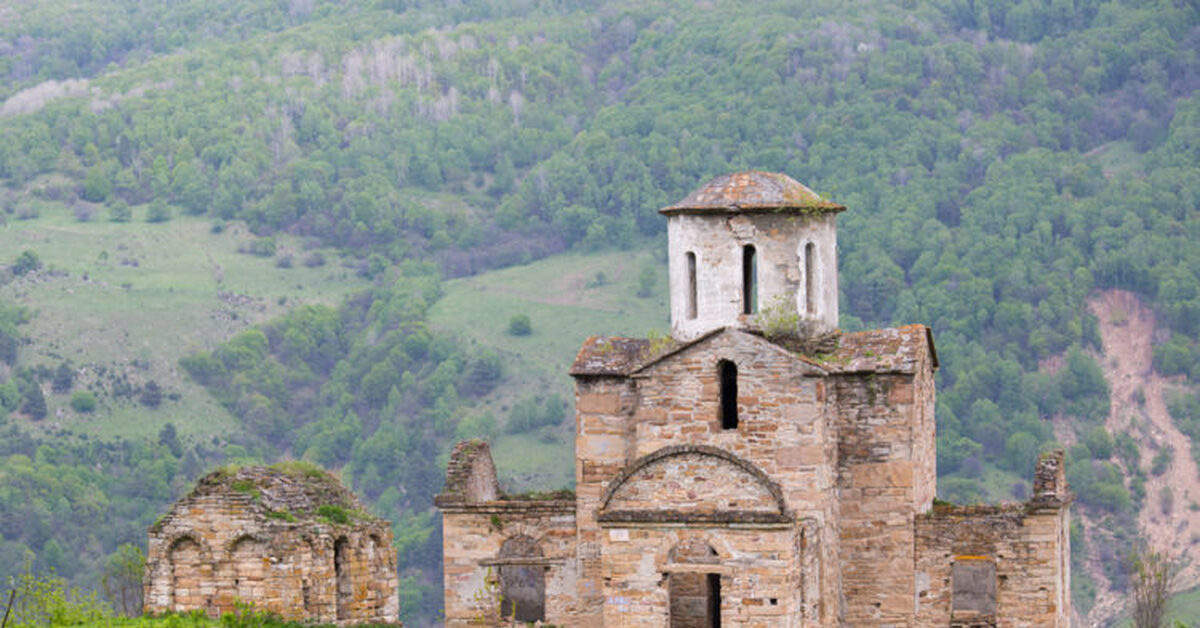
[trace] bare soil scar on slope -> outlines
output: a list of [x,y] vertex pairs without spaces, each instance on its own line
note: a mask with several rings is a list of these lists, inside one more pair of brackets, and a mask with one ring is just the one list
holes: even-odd
[[[1100,361],[1111,389],[1111,407],[1105,426],[1113,435],[1127,431],[1137,440],[1142,452],[1141,467],[1147,477],[1146,498],[1138,518],[1141,533],[1155,549],[1166,551],[1181,561],[1184,567],[1175,584],[1178,591],[1200,585],[1200,561],[1195,560],[1200,539],[1200,508],[1193,510],[1190,505],[1200,503],[1200,473],[1192,454],[1192,442],[1174,424],[1167,411],[1163,390],[1172,382],[1153,371],[1152,352],[1156,322],[1154,313],[1132,293],[1120,290],[1099,292],[1089,300],[1089,307],[1099,320],[1104,353]],[[1088,623],[1096,626],[1097,614],[1120,612],[1119,601],[1109,594],[1099,596]],[[1172,463],[1158,476],[1151,474],[1151,462],[1156,453],[1166,448],[1173,449]]]

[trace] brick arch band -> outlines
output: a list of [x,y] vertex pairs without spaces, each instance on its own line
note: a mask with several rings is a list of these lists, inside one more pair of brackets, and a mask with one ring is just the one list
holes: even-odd
[[668,520],[689,523],[722,523],[726,520],[750,523],[785,523],[791,521],[792,515],[787,508],[780,486],[754,464],[723,449],[706,445],[677,445],[665,447],[639,458],[623,470],[608,486],[602,496],[597,520],[601,522],[623,522],[648,521],[664,518],[663,514],[650,511],[608,511],[610,503],[619,490],[640,471],[665,459],[689,454],[717,458],[747,473],[770,495],[778,512],[755,512],[731,511],[706,514],[691,514],[681,513],[665,516]]

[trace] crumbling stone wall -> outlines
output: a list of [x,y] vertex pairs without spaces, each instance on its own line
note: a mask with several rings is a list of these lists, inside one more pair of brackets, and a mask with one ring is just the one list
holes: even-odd
[[[1070,624],[1070,549],[1068,507],[1071,500],[1063,470],[1062,451],[1043,454],[1036,469],[1034,497],[1027,503],[1002,506],[969,506],[937,505],[916,520],[917,624],[924,626],[1020,628],[1068,628]],[[962,578],[964,565],[991,565],[975,571],[994,574],[994,582],[985,583]],[[994,590],[994,611],[989,613],[979,607],[980,587]]]
[[[1069,533],[1065,509],[1031,507],[1024,505],[1004,506],[939,506],[917,520],[916,569],[918,606],[916,615],[919,625],[940,626],[995,626],[999,628],[1067,628],[1069,624]],[[962,566],[979,563],[990,565],[995,581],[977,585],[990,588],[994,599],[991,614],[979,606],[974,598],[962,598],[984,592],[973,587],[963,591]],[[956,595],[956,579],[960,584]]]
[[447,626],[499,625],[502,615],[524,619],[520,613],[535,602],[525,598],[531,588],[541,587],[543,618],[546,622],[559,625],[577,625],[572,619],[578,613],[577,590],[575,501],[569,493],[558,492],[544,495],[506,496],[499,491],[488,445],[481,441],[459,443],[452,454],[446,487],[436,500],[443,514],[443,567],[445,582],[445,620]]
[[[204,610],[211,616],[234,611],[239,601],[293,620],[342,623],[393,622],[398,620],[396,560],[389,523],[367,515],[359,502],[332,477],[315,469],[295,467],[289,472],[263,467],[248,467],[217,472],[202,478],[196,488],[150,529],[145,586],[145,611],[154,613]],[[352,517],[347,524],[320,518],[320,506],[331,506]]]

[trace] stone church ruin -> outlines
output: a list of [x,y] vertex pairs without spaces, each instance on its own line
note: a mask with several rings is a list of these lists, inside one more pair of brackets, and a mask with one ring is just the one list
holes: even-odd
[[301,463],[284,463],[270,467],[246,467],[218,470],[202,478],[191,493],[178,501],[168,513],[151,527],[144,585],[146,613],[204,611],[213,616],[235,611],[239,603],[275,613],[288,620],[343,624],[398,622],[397,572],[390,523],[369,515],[355,497],[326,471]]
[[921,325],[848,333],[839,333],[836,216],[845,209],[781,173],[746,172],[717,178],[667,209],[672,335],[663,340],[599,337],[586,339],[570,371],[576,382],[575,493],[520,499],[501,492],[487,444],[477,441],[460,443],[451,455],[445,488],[436,501],[443,514],[446,625],[494,624],[502,618],[584,627],[627,626],[702,628],[738,626],[834,627],[839,626],[1068,627],[1070,615],[1068,493],[1059,452],[1042,456],[1035,471],[1034,496],[1026,503],[996,506],[954,506],[936,502],[934,399],[938,359],[931,330]]

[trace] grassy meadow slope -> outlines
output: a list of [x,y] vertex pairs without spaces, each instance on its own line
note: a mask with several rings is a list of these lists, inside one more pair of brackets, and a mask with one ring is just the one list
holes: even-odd
[[[22,358],[22,366],[51,368],[67,360],[76,372],[75,390],[89,389],[96,393],[98,408],[87,414],[72,411],[68,394],[48,394],[49,417],[33,427],[65,436],[141,438],[157,434],[166,423],[173,423],[181,436],[225,438],[238,430],[235,419],[177,367],[180,358],[224,341],[238,331],[269,320],[303,303],[337,304],[367,284],[351,269],[341,268],[336,251],[322,250],[329,263],[310,269],[297,261],[291,268],[278,268],[275,257],[261,257],[237,252],[255,238],[238,222],[227,223],[221,233],[213,233],[212,222],[187,216],[160,223],[144,223],[144,208],[134,208],[132,223],[113,223],[102,214],[82,223],[63,205],[45,204],[36,218],[11,221],[0,227],[0,251],[34,251],[45,267],[0,287],[0,300],[27,308],[33,316],[24,331],[30,343]],[[138,402],[137,389],[152,379],[163,387],[166,398],[159,408],[150,408]],[[307,251],[299,238],[279,237],[279,255],[292,251],[298,261]],[[134,390],[122,396],[119,389],[124,381]]]
[[[666,267],[661,242],[652,242],[634,250],[597,253],[569,253],[526,264],[446,282],[445,294],[430,310],[431,325],[467,339],[470,344],[499,354],[506,368],[506,382],[479,400],[472,412],[489,414],[504,424],[518,402],[557,394],[570,404],[561,423],[545,433],[498,431],[493,451],[500,474],[509,490],[543,489],[570,485],[573,481],[573,380],[566,374],[582,342],[591,335],[619,335],[639,337],[669,332]],[[527,314],[532,324],[532,334],[516,336],[507,332],[511,317]],[[644,297],[637,296],[644,273],[650,276],[651,291]]]

